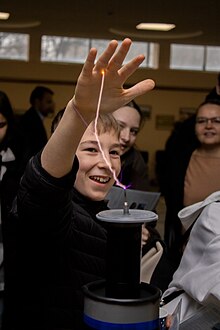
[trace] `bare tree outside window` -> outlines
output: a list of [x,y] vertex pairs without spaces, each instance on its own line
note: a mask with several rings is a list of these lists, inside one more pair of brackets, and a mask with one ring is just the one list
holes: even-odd
[[13,33],[0,32],[0,59],[16,60],[27,61],[29,60],[29,35],[27,34]]
[[[67,37],[51,36],[42,36],[41,49],[41,61],[44,62],[76,63],[84,63],[88,52],[90,47],[94,47],[97,48],[98,52],[97,56],[103,52],[110,40],[100,39],[72,38]],[[154,52],[153,43],[150,44],[145,42],[134,42],[130,49],[125,63],[137,55],[141,53],[145,55],[146,59],[141,66],[145,67],[158,68],[159,53],[158,51]],[[154,54],[154,61],[152,61],[153,52]],[[151,54],[148,53],[151,52]],[[148,60],[151,59],[151,61]]]
[[74,63],[84,63],[88,52],[89,46],[89,39],[83,38],[74,38],[54,36],[42,36],[41,51],[41,61],[55,62]]
[[[98,51],[98,56],[106,47],[110,40],[100,39],[78,38],[73,38],[62,36],[50,36],[44,35],[41,39],[41,62],[62,63],[78,63],[82,64],[85,62],[88,52],[91,47],[96,47]],[[220,47],[213,46],[182,44],[171,44],[170,51],[170,69],[205,71],[219,72],[220,68]],[[30,35],[21,33],[0,32],[0,60],[10,60],[29,61],[29,51]],[[159,59],[160,45],[156,43],[134,41],[130,49],[125,63],[137,55],[141,53],[145,55],[145,60],[140,66],[155,69],[159,69]]]

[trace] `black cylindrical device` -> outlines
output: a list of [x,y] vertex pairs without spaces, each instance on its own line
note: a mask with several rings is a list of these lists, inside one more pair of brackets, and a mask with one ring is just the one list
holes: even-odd
[[140,282],[141,246],[141,236],[142,224],[156,220],[158,217],[154,212],[143,210],[115,209],[103,211],[97,214],[97,218],[105,227],[107,231],[107,273],[105,281],[98,281],[84,286],[84,320],[89,329],[117,330],[124,329],[135,330],[133,329],[152,330],[159,330],[159,312],[160,290],[152,285]]

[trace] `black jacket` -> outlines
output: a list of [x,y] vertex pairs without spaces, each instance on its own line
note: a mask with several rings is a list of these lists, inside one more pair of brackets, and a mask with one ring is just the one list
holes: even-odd
[[182,240],[182,228],[181,223],[178,217],[178,212],[184,207],[183,203],[184,195],[184,184],[185,176],[190,159],[193,152],[199,145],[199,143],[195,135],[195,116],[193,115],[175,128],[168,140],[166,144],[165,155],[163,167],[163,173],[162,190],[164,194],[166,205],[165,228],[164,237],[170,256],[176,264],[176,268],[178,266],[182,253],[181,254]]
[[19,127],[22,133],[26,139],[26,143],[29,144],[29,145],[31,156],[35,155],[38,152],[44,147],[48,140],[46,131],[42,120],[36,110],[32,107],[23,115],[22,115],[19,121]]
[[81,195],[73,188],[75,177],[76,169],[66,176],[60,179],[53,178],[40,166],[40,154],[31,159],[21,181],[21,185],[11,218],[14,227],[16,221],[16,265],[13,277],[9,281],[5,292],[9,294],[8,305],[6,300],[5,324],[13,324],[14,329],[72,329],[83,330],[83,300],[82,285],[101,279],[105,277],[105,261],[106,231],[96,220],[96,214],[107,207],[103,202],[92,202]]
[[149,190],[149,185],[148,170],[147,165],[144,160],[139,150],[138,150],[133,147],[131,148],[130,148],[128,152],[127,152],[121,156],[121,171],[119,177],[119,181],[130,189],[133,189],[145,191]]

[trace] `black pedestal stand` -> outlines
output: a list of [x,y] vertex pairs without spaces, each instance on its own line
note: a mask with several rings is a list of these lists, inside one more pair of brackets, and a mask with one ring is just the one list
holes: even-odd
[[149,222],[157,219],[157,215],[153,212],[142,210],[127,210],[127,213],[122,210],[109,210],[98,213],[96,218],[100,220],[107,230],[107,274],[106,281],[95,282],[85,286],[84,287],[85,302],[84,307],[84,320],[89,329],[110,330],[117,330],[124,329],[135,330],[139,329],[144,330],[155,330],[159,329],[159,306],[160,290],[152,285],[144,283],[140,283],[141,240],[142,223]]

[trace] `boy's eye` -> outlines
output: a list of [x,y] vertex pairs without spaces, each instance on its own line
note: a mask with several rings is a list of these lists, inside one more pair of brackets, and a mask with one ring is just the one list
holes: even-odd
[[120,155],[120,151],[118,150],[112,150],[110,153],[110,154],[119,156]]
[[94,148],[88,148],[85,150],[93,153],[97,152],[98,151]]

